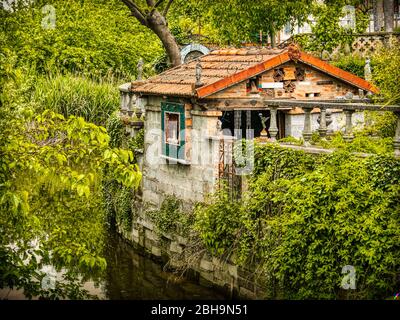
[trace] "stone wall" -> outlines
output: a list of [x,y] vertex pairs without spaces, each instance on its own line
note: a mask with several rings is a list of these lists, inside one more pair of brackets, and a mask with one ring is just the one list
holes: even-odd
[[[213,287],[225,293],[229,297],[236,297],[254,299],[264,298],[266,290],[266,279],[259,276],[255,277],[255,268],[245,269],[237,266],[231,261],[224,261],[211,256],[205,252],[200,252],[198,258],[192,263],[190,268],[192,276],[202,285]],[[120,229],[120,233],[128,240],[140,246],[150,255],[160,261],[167,264],[172,270],[180,270],[183,266],[183,262],[187,257],[187,252],[185,249],[188,244],[188,239],[177,234],[160,234],[154,224],[145,212],[145,206],[143,206],[137,211],[137,216],[134,220],[132,229],[130,232]]]
[[157,106],[147,106],[146,111],[144,147],[144,158],[142,166],[143,178],[142,183],[143,197],[143,201],[151,204],[158,208],[161,203],[164,195],[175,195],[184,201],[190,203],[194,201],[202,201],[205,195],[213,191],[217,176],[217,164],[218,144],[211,137],[216,134],[219,112],[212,112],[190,111],[191,121],[189,122],[192,126],[187,126],[185,131],[186,143],[189,152],[187,161],[189,165],[178,163],[160,158],[161,150],[161,141],[162,137],[161,126],[161,109]]

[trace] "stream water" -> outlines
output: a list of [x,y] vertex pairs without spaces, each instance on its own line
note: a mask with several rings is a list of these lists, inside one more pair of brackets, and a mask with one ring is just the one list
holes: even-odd
[[[129,300],[158,299],[162,300],[166,299],[170,300],[205,299],[219,300],[228,298],[209,287],[202,286],[195,282],[184,278],[179,278],[170,272],[164,271],[162,265],[157,263],[145,256],[138,250],[125,241],[114,231],[110,230],[107,234],[106,244],[104,250],[104,257],[107,262],[107,269],[99,276],[94,280],[86,281],[83,286],[92,296],[96,296],[100,299],[120,300],[125,299]],[[26,298],[22,290],[12,290],[5,288],[0,290],[0,299],[19,300]]]
[[[123,240],[115,232],[110,231],[105,252],[105,257],[107,261],[107,270],[98,292],[103,298],[110,299],[224,299],[225,297],[214,290],[200,285],[192,281],[185,279],[173,280],[174,278],[170,272],[163,271],[163,266],[142,255],[130,245]],[[93,293],[97,293],[91,290]]]

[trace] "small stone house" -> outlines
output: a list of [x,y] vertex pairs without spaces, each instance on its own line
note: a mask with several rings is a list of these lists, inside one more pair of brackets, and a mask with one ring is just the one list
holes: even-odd
[[[165,194],[173,194],[186,202],[201,201],[205,195],[213,190],[218,179],[231,168],[226,166],[227,151],[221,142],[243,138],[270,141],[289,136],[310,138],[312,130],[320,128],[320,133],[326,134],[330,130],[338,130],[345,125],[343,110],[333,110],[329,121],[324,110],[317,108],[301,108],[293,106],[294,101],[322,101],[361,100],[378,91],[375,87],[365,80],[331,65],[294,47],[282,50],[261,48],[231,49],[216,50],[195,60],[170,69],[147,80],[133,82],[123,90],[130,103],[124,103],[124,92],[122,98],[124,108],[130,112],[145,113],[144,127],[145,131],[143,158],[141,162],[143,202],[159,206]],[[349,112],[346,117],[347,121],[362,120],[362,113],[350,115],[354,112]],[[281,105],[272,104],[271,101],[280,101]],[[291,101],[291,105],[285,105],[284,101]]]

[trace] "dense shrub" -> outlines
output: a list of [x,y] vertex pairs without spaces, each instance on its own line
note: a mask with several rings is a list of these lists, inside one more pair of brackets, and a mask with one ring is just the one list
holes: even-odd
[[[265,285],[270,289],[267,297],[296,299],[313,298],[323,299],[347,298],[383,298],[393,293],[399,284],[400,250],[399,238],[400,208],[400,161],[391,155],[378,155],[365,158],[359,158],[345,151],[336,152],[330,155],[315,157],[299,152],[268,145],[256,147],[256,173],[250,183],[249,189],[242,202],[231,202],[224,190],[215,195],[214,202],[198,207],[196,211],[197,226],[206,247],[213,253],[231,252],[239,264],[256,263],[269,282]],[[354,266],[356,273],[356,289],[347,291],[340,288],[343,277],[342,268],[346,265]]]
[[232,250],[236,244],[239,232],[239,222],[241,214],[241,210],[240,203],[232,200],[225,187],[221,191],[211,196],[210,197],[206,204],[197,204],[195,211],[196,220],[194,228],[199,232],[200,237],[205,245],[212,254],[219,256]]
[[395,39],[391,39],[387,46],[381,47],[373,56],[374,65],[373,74],[372,74],[374,82],[380,90],[380,94],[388,103],[393,104],[400,102],[400,70],[398,66],[400,65],[400,41]]
[[182,200],[173,195],[166,195],[163,200],[159,209],[155,210],[148,211],[150,217],[156,226],[157,230],[160,234],[171,233],[179,234],[184,236],[188,236],[190,231],[193,224],[193,216],[192,212],[184,210]]
[[136,65],[141,57],[145,62],[145,75],[153,72],[151,66],[152,61],[163,52],[160,42],[154,34],[135,19],[129,16],[129,10],[121,1],[115,0],[107,1],[103,0],[99,1],[88,0],[82,1],[55,1],[50,3],[55,9],[55,27],[47,29],[42,27],[42,22],[46,20],[47,15],[42,12],[42,6],[49,5],[48,1],[39,0],[25,6],[19,1],[21,7],[13,12],[0,9],[0,17],[4,38],[3,44],[18,55],[17,66],[29,65],[33,67],[40,73],[50,73],[56,70],[63,72],[83,73],[96,77],[113,76],[130,80],[136,75]]
[[365,59],[362,58],[357,56],[347,55],[346,55],[335,61],[334,60],[332,64],[342,69],[358,76],[362,78],[364,78],[365,63]]

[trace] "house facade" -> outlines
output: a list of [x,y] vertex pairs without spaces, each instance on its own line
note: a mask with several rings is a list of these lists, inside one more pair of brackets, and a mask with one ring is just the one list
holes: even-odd
[[[304,117],[309,117],[311,129],[318,127],[321,116],[320,110],[316,108],[308,111],[297,107],[279,106],[267,104],[272,101],[337,101],[343,99],[362,99],[371,94],[376,93],[377,89],[368,82],[312,56],[300,51],[296,47],[282,50],[256,48],[216,50],[197,59],[168,70],[154,77],[144,81],[136,81],[126,88],[135,99],[136,106],[130,106],[145,113],[144,128],[145,132],[143,156],[141,167],[143,173],[142,190],[142,201],[158,207],[166,194],[175,195],[188,204],[198,201],[203,201],[205,196],[213,191],[219,178],[234,168],[229,165],[232,150],[228,151],[225,147],[227,143],[245,138],[249,140],[256,139],[267,142],[289,136],[309,138],[310,134],[304,135]],[[333,111],[326,131],[340,129],[346,120],[342,112]],[[362,121],[362,114],[355,113],[349,122]]]

